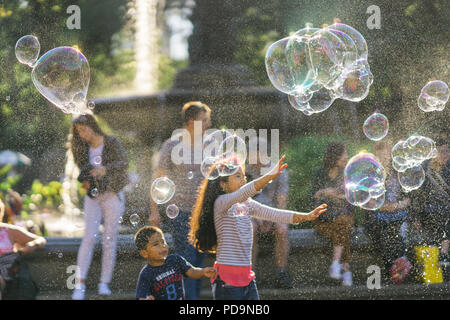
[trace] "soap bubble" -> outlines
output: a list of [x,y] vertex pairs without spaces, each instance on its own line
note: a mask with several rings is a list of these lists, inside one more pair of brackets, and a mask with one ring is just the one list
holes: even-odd
[[220,175],[220,174],[217,167],[217,158],[213,157],[207,157],[203,159],[200,169],[203,176],[208,179],[211,180],[217,179]]
[[385,115],[376,112],[367,118],[364,123],[363,128],[364,133],[368,139],[375,141],[379,141],[383,139],[387,135],[389,128],[389,123],[387,118]]
[[422,88],[421,93],[418,99],[418,105],[420,109],[426,112],[437,111],[441,111],[445,108],[445,104],[446,104],[449,98],[449,89],[447,84],[442,81],[438,80],[436,81],[432,81],[428,83]]
[[179,208],[174,204],[170,204],[166,209],[166,214],[170,219],[174,219],[178,216],[179,212]]
[[156,179],[155,179],[151,186],[151,196],[154,201],[158,204],[163,204],[169,201],[173,196],[175,192],[175,185],[172,180],[166,177],[161,177]]
[[59,47],[46,52],[36,63],[32,72],[32,79],[34,84],[40,93],[48,100],[63,111],[67,113],[78,114],[85,114],[88,110],[86,107],[86,99],[90,78],[90,68],[87,60],[81,52],[71,47]]
[[92,188],[90,191],[91,197],[96,198],[99,194],[98,188]]
[[221,144],[219,148],[219,155],[220,161],[225,162],[229,160],[233,160],[233,165],[240,165],[246,162],[247,154],[247,148],[244,140],[236,135],[232,135],[234,136],[227,137]]
[[345,168],[344,173],[345,195],[348,202],[354,205],[361,206],[367,203],[372,199],[379,198],[385,191],[384,185],[385,181],[385,171],[382,165],[378,161],[373,154],[362,152],[350,159]]
[[421,165],[419,165],[414,167],[406,169],[406,170],[402,172],[398,172],[398,180],[401,186],[405,192],[408,192],[417,189],[423,184],[425,177],[425,173]]
[[312,68],[311,60],[310,59],[309,38],[303,36],[299,36],[294,34],[290,39],[286,46],[285,52],[289,67],[289,72],[293,80],[293,88],[286,93],[290,94],[294,93],[294,91],[299,93],[303,92],[310,86],[314,83],[314,71]]
[[340,68],[343,64],[345,49],[344,43],[335,35],[333,33],[326,30],[320,30],[313,35],[309,42],[309,46],[311,61],[313,68],[315,80],[325,85],[336,79],[340,74],[341,70]]
[[365,61],[361,60],[357,60],[353,65],[343,71],[340,76],[337,83],[335,91],[338,96],[343,99],[349,101],[358,102],[364,99],[368,95],[370,87],[373,82],[373,76],[370,70],[367,66]]
[[191,171],[189,171],[187,176],[189,180],[193,179],[194,175],[195,174]]
[[433,158],[437,155],[437,151],[435,143],[432,139],[422,136],[412,135],[405,141],[402,140],[396,143],[392,149],[391,153],[393,162],[393,167],[396,171],[401,172],[405,172],[408,168],[412,168],[418,166],[426,160]]
[[20,63],[25,64],[32,67],[38,58],[40,51],[40,44],[38,38],[31,35],[27,35],[20,38],[17,42],[15,46],[15,53],[16,57]]
[[299,30],[291,36],[280,40],[272,44],[266,52],[266,70],[270,80],[276,89],[289,95],[289,102],[295,109],[301,111],[307,116],[324,111],[338,98],[350,101],[357,102],[366,98],[373,83],[373,75],[367,62],[368,52],[365,39],[357,30],[344,24],[334,24],[329,27],[321,29],[309,27]]
[[289,37],[277,41],[270,46],[266,52],[265,61],[266,70],[270,81],[275,88],[280,91],[288,94],[294,92],[296,87],[296,83],[291,70],[291,65],[286,56],[286,47],[291,38]]
[[102,162],[102,157],[100,156],[95,156],[93,160],[94,165],[100,165]]
[[135,227],[140,224],[140,218],[138,214],[131,214],[129,218],[130,223]]
[[223,141],[229,138],[235,136],[230,131],[225,129],[219,130],[212,130],[212,133],[209,129],[203,139],[203,158],[213,157],[220,156],[222,153],[221,148]]
[[361,208],[368,210],[372,210],[373,211],[377,210],[384,204],[385,200],[385,193],[384,193],[379,196],[374,198],[375,197],[370,198],[369,201],[362,205],[361,204]]
[[228,176],[232,175],[238,171],[240,167],[241,163],[239,155],[233,153],[229,153],[226,157],[222,157],[217,159],[217,169],[219,173],[220,176]]
[[367,59],[368,57],[368,49],[366,41],[360,32],[348,25],[339,23],[335,23],[327,27],[329,29],[337,30],[342,32],[349,36],[353,41],[356,47],[357,51],[358,59]]

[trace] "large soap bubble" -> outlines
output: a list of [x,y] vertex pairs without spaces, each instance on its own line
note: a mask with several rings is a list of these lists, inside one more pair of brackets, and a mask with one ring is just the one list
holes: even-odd
[[20,63],[25,64],[32,67],[38,58],[40,51],[40,44],[38,38],[32,35],[27,35],[22,37],[16,42],[15,49],[15,53],[16,57]]
[[173,196],[175,192],[175,185],[172,180],[166,177],[161,177],[156,179],[155,180],[151,186],[151,196],[155,203],[159,204],[163,204],[169,201]]
[[426,160],[430,159],[436,156],[437,152],[435,142],[431,139],[427,137],[414,135],[409,137],[406,141],[401,140],[394,145],[391,152],[393,164],[394,169],[399,172],[404,172],[406,169],[415,167],[421,164]]
[[367,44],[363,36],[355,29],[344,24],[335,24],[322,29],[308,27],[297,31],[292,36],[279,40],[271,45],[266,53],[266,70],[270,80],[276,89],[289,95],[289,101],[292,106],[306,115],[310,115],[324,111],[338,98],[350,101],[357,102],[366,98],[373,82],[373,77],[367,60],[368,54]]
[[[385,198],[380,198],[385,194],[385,189],[384,185],[385,181],[385,170],[373,154],[362,152],[350,159],[345,168],[344,173],[345,195],[348,202],[357,206],[363,206],[369,204],[364,209],[371,210],[377,210],[383,203]],[[368,204],[372,199],[373,199],[372,203]]]
[[286,56],[286,47],[290,39],[289,37],[279,40],[271,45],[268,49],[266,53],[265,60],[266,69],[269,79],[274,87],[278,90],[287,94],[291,93],[295,91],[297,86],[291,70],[291,65]]
[[446,104],[449,98],[449,89],[447,84],[442,81],[438,80],[436,81],[432,81],[428,83],[422,88],[421,93],[418,99],[418,105],[420,109],[426,112],[437,111],[441,111],[445,108],[445,104]]
[[387,135],[389,128],[389,123],[387,117],[380,113],[376,112],[368,117],[365,121],[363,125],[363,131],[367,138],[374,141],[379,141],[383,139]]
[[327,27],[330,29],[341,31],[350,37],[355,45],[357,50],[357,54],[359,59],[366,59],[367,61],[368,55],[368,49],[366,41],[360,32],[348,25],[340,23],[335,23]]
[[66,113],[79,114],[85,114],[89,110],[86,105],[86,99],[90,78],[90,70],[88,62],[84,55],[77,49],[70,47],[58,47],[47,52],[37,61],[33,69],[32,76],[33,83],[43,96],[52,103]]

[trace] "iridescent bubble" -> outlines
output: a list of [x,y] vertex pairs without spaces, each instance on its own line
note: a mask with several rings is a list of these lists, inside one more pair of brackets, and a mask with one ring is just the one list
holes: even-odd
[[377,210],[384,204],[385,200],[385,193],[384,193],[379,196],[370,198],[371,199],[360,207],[367,210],[371,210],[373,211]]
[[312,67],[314,72],[314,79],[322,84],[328,84],[338,78],[341,72],[341,66],[343,65],[345,50],[345,44],[335,35],[333,33],[326,30],[320,30],[313,35],[309,41],[309,47]]
[[361,206],[369,202],[373,198],[377,198],[384,193],[385,171],[382,165],[381,165],[373,154],[362,152],[351,158],[345,167],[344,174],[345,194],[347,201],[354,205]]
[[383,139],[387,135],[389,128],[389,124],[388,120],[386,116],[380,113],[374,113],[366,119],[363,125],[363,129],[364,133],[368,139],[375,141],[379,141]]
[[178,216],[179,212],[179,208],[174,204],[170,204],[166,209],[166,214],[170,219],[174,219]]
[[219,156],[222,163],[225,161],[232,160],[232,165],[240,165],[246,162],[247,154],[247,147],[244,140],[236,135],[226,138],[222,143],[219,148],[220,153]]
[[298,34],[294,34],[290,39],[286,46],[286,57],[290,68],[289,70],[293,79],[294,83],[294,87],[290,91],[285,93],[292,94],[295,92],[300,93],[303,92],[314,83],[314,75],[310,58],[309,38],[304,36],[299,36]]
[[423,184],[425,177],[425,173],[421,165],[419,165],[414,167],[406,169],[406,170],[402,172],[398,172],[398,180],[404,191],[407,192],[417,189]]
[[18,40],[15,46],[15,53],[16,57],[20,63],[25,64],[32,67],[38,58],[40,51],[40,44],[38,39],[34,36],[30,35],[26,35]]
[[34,84],[41,94],[48,100],[63,111],[74,114],[85,114],[88,110],[86,107],[86,99],[90,78],[90,68],[87,60],[81,52],[71,47],[59,47],[46,52],[36,63],[32,72],[32,79]]
[[272,84],[276,89],[280,91],[288,94],[294,91],[297,85],[294,77],[291,70],[291,65],[286,55],[286,47],[291,38],[289,37],[277,41],[270,46],[266,52],[265,59],[266,71],[270,80]]
[[233,137],[233,133],[225,129],[219,130],[208,130],[203,139],[203,159],[210,157],[215,157],[219,156],[223,153],[221,150],[222,142],[229,138]]
[[326,28],[331,29],[332,29],[340,31],[344,33],[350,37],[353,41],[355,45],[357,50],[357,54],[359,59],[367,59],[368,55],[368,49],[366,41],[360,32],[348,25],[339,23],[335,23],[331,25]]
[[129,218],[130,223],[135,227],[140,224],[140,218],[138,214],[131,214]]
[[200,169],[203,176],[209,180],[213,180],[217,179],[220,175],[220,174],[217,167],[217,158],[213,157],[206,157],[202,162]]
[[334,95],[333,91],[329,90],[324,87],[321,88],[321,89],[313,93],[313,95],[309,101],[308,102],[309,106],[313,112],[317,113],[322,112],[329,108],[333,103],[335,99],[335,95]]
[[231,153],[226,156],[227,157],[222,157],[218,159],[217,164],[217,169],[219,173],[220,176],[228,176],[232,175],[238,171],[240,166],[241,165],[239,156],[236,154]]
[[445,82],[438,80],[432,81],[428,83],[422,88],[421,93],[418,99],[418,105],[420,109],[426,112],[437,111],[441,111],[445,108],[445,104],[446,104],[449,98],[449,90],[448,86]]
[[151,186],[151,196],[155,203],[159,204],[163,204],[169,201],[173,196],[175,192],[175,185],[172,180],[166,177],[161,177],[156,179],[155,180]]
[[189,171],[187,176],[189,180],[193,179],[194,175],[195,174],[191,171]]
[[406,141],[400,141],[396,143],[392,150],[392,154],[393,164],[394,169],[399,172],[405,172],[407,168],[412,168],[418,166],[426,160],[430,159],[436,156],[437,152],[435,143],[432,139],[422,136],[418,136],[414,135],[409,137]]
[[358,102],[366,98],[369,92],[370,87],[373,82],[373,76],[370,70],[367,66],[365,61],[357,60],[352,66],[344,70],[340,77],[336,86],[336,94],[341,98],[349,101]]

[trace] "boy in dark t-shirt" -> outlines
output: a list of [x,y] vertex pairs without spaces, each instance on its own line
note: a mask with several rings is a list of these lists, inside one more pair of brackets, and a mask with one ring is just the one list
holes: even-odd
[[143,300],[184,300],[185,296],[183,280],[183,275],[190,278],[199,279],[204,276],[211,278],[216,277],[216,269],[211,267],[201,268],[197,268],[193,266],[182,257],[176,254],[169,255],[169,250],[163,233],[159,228],[151,226],[146,226],[139,229],[135,236],[135,243],[141,256],[149,262],[140,272],[136,292],[136,299]]

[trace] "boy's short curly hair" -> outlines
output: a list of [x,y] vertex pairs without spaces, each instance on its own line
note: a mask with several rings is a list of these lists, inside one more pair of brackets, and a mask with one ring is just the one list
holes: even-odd
[[134,240],[135,244],[139,251],[140,250],[145,250],[147,246],[148,242],[150,238],[153,234],[158,233],[163,234],[162,230],[157,227],[153,226],[145,226],[141,228],[140,228],[135,235]]

